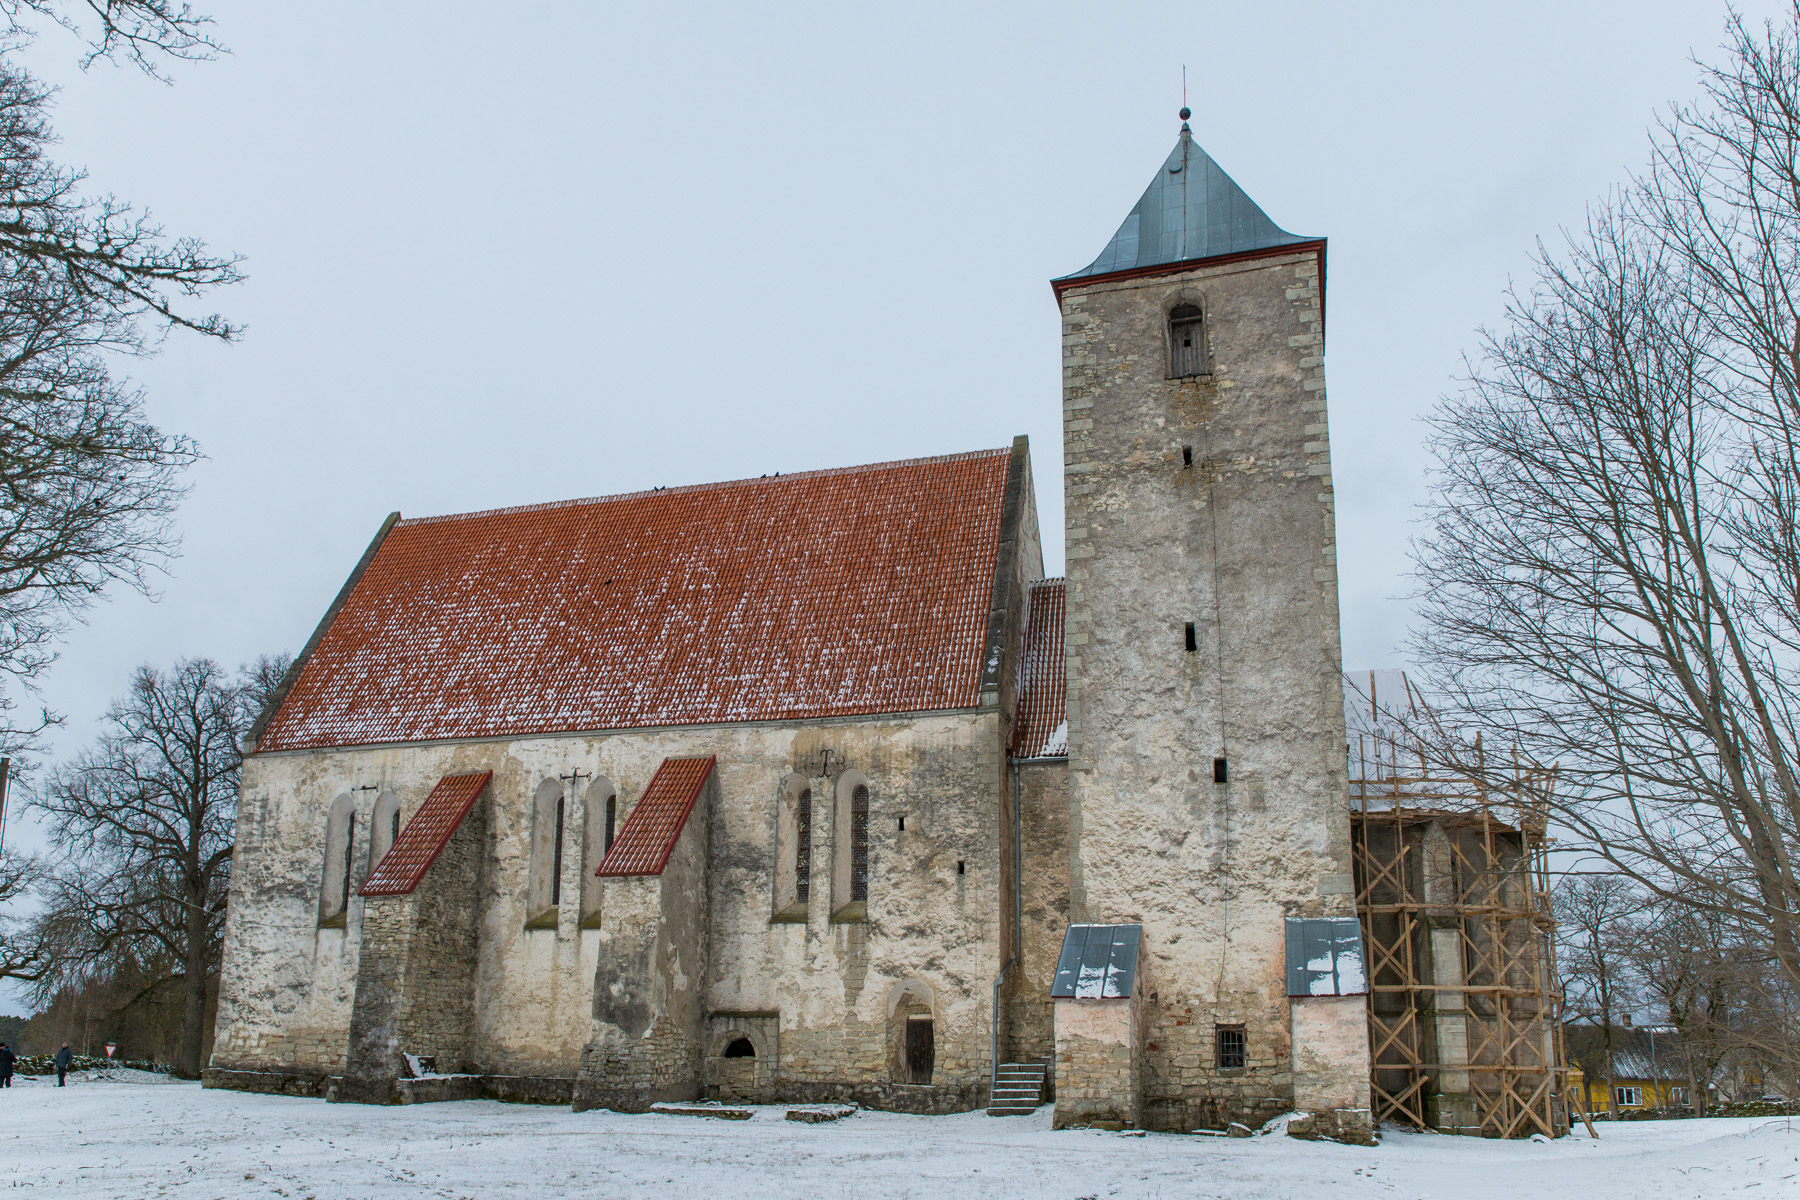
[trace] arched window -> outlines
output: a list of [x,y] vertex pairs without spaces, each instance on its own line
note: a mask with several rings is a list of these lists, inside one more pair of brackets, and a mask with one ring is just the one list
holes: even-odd
[[1181,304],[1169,313],[1170,377],[1181,378],[1207,374],[1203,314],[1200,308],[1192,304]]
[[350,795],[342,794],[333,801],[327,817],[319,910],[319,924],[326,927],[344,927],[347,919],[355,825],[354,801]]
[[740,1036],[731,1041],[724,1049],[723,1058],[756,1058],[754,1045],[749,1038]]
[[376,867],[397,839],[400,828],[400,809],[398,797],[392,792],[383,792],[378,798],[371,817],[366,875]]
[[850,769],[839,776],[836,787],[836,814],[833,850],[833,920],[840,922],[866,920],[866,904],[868,899],[870,794],[867,779],[859,772]]
[[555,929],[561,896],[561,874],[566,816],[564,790],[560,781],[554,778],[543,781],[534,795],[529,878],[527,893],[527,929]]
[[808,779],[798,774],[790,774],[782,780],[777,797],[777,833],[775,859],[775,921],[804,923],[810,894],[810,876],[812,864],[814,807]]
[[617,801],[616,790],[608,779],[596,776],[588,783],[584,798],[584,853],[581,871],[581,927],[598,928],[601,901],[602,885],[595,873],[613,843],[616,826]]

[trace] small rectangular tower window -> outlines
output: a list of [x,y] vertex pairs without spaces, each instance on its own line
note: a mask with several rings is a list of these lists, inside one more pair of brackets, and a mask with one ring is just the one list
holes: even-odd
[[1185,445],[1182,449],[1183,464],[1184,468],[1191,468],[1193,460],[1191,445]]
[[1197,306],[1182,305],[1175,308],[1169,315],[1169,331],[1171,362],[1170,376],[1177,378],[1191,377],[1206,374],[1202,312]]
[[1228,783],[1228,768],[1227,759],[1223,757],[1216,757],[1213,761],[1213,781],[1218,784]]
[[1215,1025],[1216,1068],[1222,1070],[1243,1069],[1246,1065],[1246,1038],[1244,1025]]
[[1185,648],[1189,653],[1197,652],[1197,639],[1195,623],[1188,621],[1185,625]]

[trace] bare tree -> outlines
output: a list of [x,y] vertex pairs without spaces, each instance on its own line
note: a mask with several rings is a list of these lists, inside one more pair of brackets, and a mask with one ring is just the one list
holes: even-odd
[[1659,900],[1646,906],[1629,921],[1622,947],[1645,993],[1654,998],[1677,1035],[1670,1050],[1678,1055],[1687,1077],[1690,1103],[1696,1116],[1705,1116],[1706,1096],[1726,1058],[1735,1052],[1756,1053],[1770,1048],[1760,1044],[1762,1031],[1753,1019],[1754,1010],[1771,997],[1762,986],[1766,975],[1760,968],[1768,956],[1740,945],[1727,919],[1709,906]]
[[28,684],[52,659],[55,641],[65,624],[115,581],[147,591],[147,573],[175,550],[172,516],[185,491],[179,475],[199,454],[191,439],[164,435],[144,418],[141,393],[112,375],[109,358],[151,352],[163,330],[179,326],[225,341],[237,331],[219,316],[183,313],[179,301],[238,278],[235,259],[211,256],[200,243],[185,238],[169,242],[146,217],[110,199],[88,201],[79,194],[83,176],[48,161],[47,90],[0,59],[0,671]]
[[1596,1041],[1605,1074],[1608,1112],[1613,1112],[1615,1033],[1618,1018],[1631,1010],[1631,970],[1627,941],[1630,919],[1643,905],[1643,896],[1627,879],[1612,875],[1571,876],[1555,887],[1553,910],[1557,915],[1557,963],[1561,974],[1564,1019],[1592,1023],[1597,1029]]
[[[0,977],[31,981],[41,977],[51,969],[51,957],[45,944],[34,927],[0,911]],[[22,854],[15,850],[0,850],[0,906],[32,892],[43,880],[42,863],[34,857]]]
[[1432,417],[1436,473],[1429,532],[1414,547],[1423,619],[1413,645],[1448,713],[1436,751],[1463,772],[1483,773],[1472,736],[1561,766],[1557,816],[1612,865],[1660,898],[1720,920],[1733,938],[1771,954],[1784,989],[1800,989],[1800,725],[1800,531],[1795,524],[1800,485],[1800,313],[1800,171],[1800,7],[1786,26],[1754,35],[1736,21],[1727,64],[1708,72],[1708,103],[1676,111],[1658,137],[1651,174],[1602,208],[1556,254],[1541,248],[1535,284],[1510,296],[1505,329],[1488,335],[1464,385]]
[[98,59],[123,59],[159,79],[163,57],[189,61],[210,59],[223,49],[210,35],[211,18],[193,11],[187,4],[168,0],[0,0],[0,20],[7,25],[0,35],[18,39],[31,37],[36,30],[31,18],[51,22],[78,35],[88,46],[81,65],[88,66]]
[[240,743],[287,664],[284,657],[262,660],[232,678],[208,659],[183,660],[166,672],[148,666],[138,669],[127,695],[113,702],[96,745],[57,768],[34,805],[46,815],[63,849],[48,886],[38,930],[54,951],[59,968],[38,980],[42,1000],[71,982],[114,963],[167,964],[167,973],[147,979],[146,989],[173,975],[183,981],[182,1041],[174,1069],[186,1078],[199,1075],[208,979],[217,972],[235,832]]

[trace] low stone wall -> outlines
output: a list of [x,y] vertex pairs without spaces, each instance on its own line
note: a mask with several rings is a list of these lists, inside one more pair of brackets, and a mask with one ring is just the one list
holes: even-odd
[[976,1083],[941,1085],[924,1085],[878,1082],[847,1083],[778,1080],[775,1086],[776,1103],[855,1103],[871,1109],[926,1115],[944,1115],[986,1108],[988,1084],[986,1080]]
[[341,1077],[306,1071],[260,1071],[207,1068],[202,1071],[202,1087],[267,1094],[311,1097],[325,1099],[336,1086]]
[[[570,1105],[576,1081],[571,1077],[493,1075],[462,1075],[398,1080],[392,1102],[402,1104],[440,1102],[467,1099],[490,1099],[515,1103]],[[343,1077],[302,1071],[255,1071],[209,1068],[202,1072],[203,1087],[267,1094],[331,1099]]]

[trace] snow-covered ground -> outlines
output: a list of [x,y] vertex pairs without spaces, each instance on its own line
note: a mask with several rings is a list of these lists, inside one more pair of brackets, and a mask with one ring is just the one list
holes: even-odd
[[375,1108],[217,1091],[124,1071],[117,1080],[25,1081],[0,1095],[0,1191],[62,1197],[280,1197],[289,1200],[373,1200],[386,1197],[489,1198],[656,1197],[660,1200],[798,1200],[877,1197],[1180,1198],[1474,1200],[1487,1197],[1661,1200],[1721,1196],[1800,1197],[1800,1123],[1764,1119],[1627,1123],[1550,1143],[1512,1143],[1390,1132],[1377,1149],[1363,1149],[1270,1136],[1245,1139],[1050,1131],[1048,1109],[1021,1119],[976,1114],[931,1118],[864,1112],[829,1125],[790,1123],[774,1108],[743,1122],[657,1114],[627,1115],[475,1102]]

